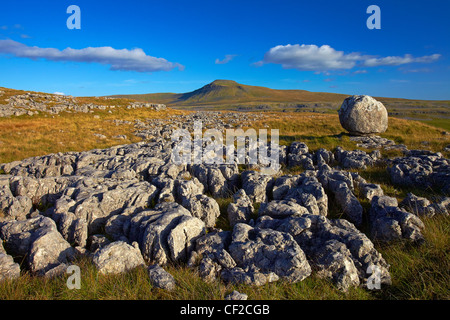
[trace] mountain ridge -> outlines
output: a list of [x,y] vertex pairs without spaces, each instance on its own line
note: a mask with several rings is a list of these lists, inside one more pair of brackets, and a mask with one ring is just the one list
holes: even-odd
[[120,95],[114,95],[109,97],[114,97],[129,98],[149,102],[162,103],[170,105],[179,106],[210,105],[253,103],[291,103],[314,102],[335,102],[342,101],[350,95],[330,93],[312,92],[304,90],[283,90],[264,87],[241,84],[235,81],[219,79],[191,92],[181,93],[158,93],[142,94]]
[[[296,89],[286,90],[241,84],[233,80],[218,79],[201,87],[193,91],[184,93],[165,93],[131,94],[113,95],[107,97],[135,99],[139,101],[165,104],[170,107],[185,109],[217,109],[246,110],[246,111],[267,109],[274,110],[279,110],[292,109],[310,111],[319,108],[326,110],[336,110],[346,98],[353,94],[343,94],[323,92],[315,92]],[[417,100],[398,98],[373,97],[390,107],[407,108],[421,108],[424,106],[441,107],[445,108],[447,113],[450,106],[450,101],[444,100]]]

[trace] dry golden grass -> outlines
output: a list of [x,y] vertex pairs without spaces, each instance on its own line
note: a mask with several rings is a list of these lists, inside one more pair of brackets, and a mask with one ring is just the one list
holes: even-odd
[[[125,120],[130,121],[160,118],[164,119],[172,115],[186,114],[190,111],[182,111],[168,108],[164,111],[155,111],[144,108],[126,110],[127,101],[122,101],[122,105],[115,101],[108,101],[120,107],[111,110],[112,114],[98,109],[92,113],[70,113],[64,112],[54,116],[45,114],[5,118],[0,118],[0,163],[9,162],[26,158],[60,152],[89,150],[99,148],[105,148],[115,145],[139,142],[141,139],[133,135],[134,129],[132,124],[116,126],[111,120]],[[349,135],[341,128],[337,115],[313,113],[307,113],[267,112],[264,119],[252,123],[253,128],[265,128],[268,124],[269,128],[280,130],[280,144],[287,145],[294,141],[305,141],[312,151],[322,148],[332,150],[339,145],[347,149],[355,149],[357,144],[349,140]],[[389,129],[382,136],[407,145],[409,149],[427,149],[435,151],[442,151],[444,147],[450,143],[450,137],[442,135],[442,130],[417,121],[390,118]],[[123,140],[117,140],[112,137],[125,134],[129,139]],[[104,100],[103,98],[83,98],[85,102],[89,101]],[[93,133],[105,135],[106,139],[98,139]],[[426,145],[422,144],[425,140]]]
[[[141,120],[159,118],[165,118],[171,115],[184,113],[176,110],[168,110],[159,112],[143,108],[127,110],[126,108],[121,107],[113,109],[111,114],[106,111],[96,111],[92,113],[68,113],[64,112],[54,116],[43,114],[36,116],[27,116],[0,118],[0,162],[4,163],[35,156],[40,156],[52,153],[74,151],[81,151],[109,147],[115,145],[140,142],[141,139],[133,135],[134,130],[133,124],[115,125],[111,120],[126,120],[132,122],[137,119]],[[126,135],[128,139],[120,140],[112,138],[118,135]],[[101,139],[95,136],[94,133],[105,135],[107,139]],[[98,120],[93,116],[99,116]]]
[[[310,150],[316,150],[320,148],[326,148],[332,151],[336,146],[341,146],[346,149],[352,149],[356,148],[356,143],[350,141],[348,133],[340,126],[338,114],[303,113],[293,112],[266,112],[266,120],[260,120],[255,123],[255,127],[263,128],[265,124],[274,129],[279,129],[280,139],[280,144],[284,144],[288,145],[294,141],[302,141],[306,142]],[[400,119],[391,117],[389,120],[389,127],[387,131],[379,136],[393,140],[398,144],[405,144],[410,149],[425,149],[440,152],[450,143],[450,136],[441,134],[443,130],[417,121]],[[396,152],[382,152],[389,156]]]

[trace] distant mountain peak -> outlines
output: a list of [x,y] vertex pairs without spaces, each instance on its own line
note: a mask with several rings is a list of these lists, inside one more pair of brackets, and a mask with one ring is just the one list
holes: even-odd
[[231,80],[218,79],[208,84],[211,85],[226,86],[230,86],[230,85],[234,86],[241,85],[235,81]]
[[206,106],[255,104],[293,103],[297,104],[312,103],[321,103],[319,102],[339,104],[349,95],[329,93],[316,93],[303,90],[280,90],[264,87],[241,84],[233,80],[218,79],[200,88],[190,92],[182,93],[165,93],[137,95],[119,95],[118,97],[134,98],[138,100],[165,104],[169,106]]

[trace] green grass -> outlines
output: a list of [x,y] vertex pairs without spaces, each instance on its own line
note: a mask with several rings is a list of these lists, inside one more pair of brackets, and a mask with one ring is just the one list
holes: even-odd
[[313,299],[371,299],[371,293],[364,288],[352,288],[348,293],[344,293],[335,288],[330,281],[312,276],[297,284],[291,284],[281,281],[274,283],[270,283],[260,287],[245,285],[228,285],[221,281],[216,281],[209,283],[202,280],[196,270],[181,266],[166,265],[165,269],[173,275],[177,284],[177,289],[171,292],[152,287],[145,267],[139,267],[129,272],[117,275],[103,275],[98,273],[95,267],[88,259],[84,258],[74,262],[81,269],[81,288],[70,290],[66,286],[68,275],[47,279],[40,277],[34,277],[25,272],[18,280],[7,280],[0,283],[0,300],[85,300],[158,300],[165,299],[188,300],[222,300],[226,295],[235,290],[248,294],[250,300]]
[[427,120],[421,121],[427,124],[435,127],[444,129],[448,132],[450,132],[450,119],[435,119],[431,120]]
[[403,242],[393,243],[387,246],[380,246],[379,250],[391,266],[390,271],[393,283],[391,287],[385,288],[379,293],[380,298],[389,299],[450,299],[450,217],[422,218],[425,225],[424,235],[426,240],[426,244],[419,246],[415,246],[407,242]]

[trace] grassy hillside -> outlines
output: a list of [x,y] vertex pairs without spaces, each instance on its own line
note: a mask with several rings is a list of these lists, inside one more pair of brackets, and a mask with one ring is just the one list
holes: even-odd
[[[345,99],[353,93],[341,94],[318,92],[312,92],[304,90],[277,90],[264,87],[245,85],[229,80],[217,80],[194,91],[186,93],[161,93],[130,95],[119,95],[111,97],[134,99],[145,102],[162,103],[174,108],[190,110],[227,110],[250,111],[274,111],[335,113]],[[413,100],[396,98],[374,97],[385,105],[391,117],[418,120],[426,122],[433,126],[450,130],[450,101]]]
[[170,93],[162,93],[134,95],[119,95],[116,97],[121,97],[132,98],[137,100],[157,102],[175,106],[213,105],[224,105],[231,104],[275,102],[281,103],[310,102],[328,102],[335,103],[342,102],[348,95],[329,93],[323,93],[311,92],[304,90],[277,90],[264,87],[253,86],[240,84],[231,80],[218,80],[206,85],[201,88],[191,92],[178,94]]

